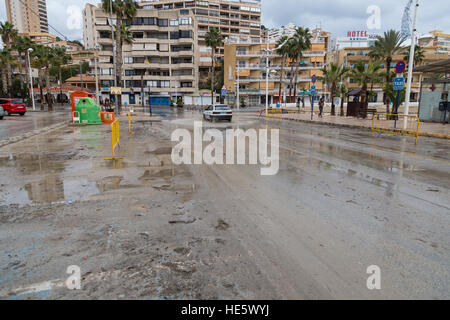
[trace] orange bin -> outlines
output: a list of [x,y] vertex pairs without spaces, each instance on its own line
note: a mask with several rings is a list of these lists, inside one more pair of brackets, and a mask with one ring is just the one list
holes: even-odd
[[115,115],[114,113],[106,112],[101,112],[101,119],[102,123],[109,124],[113,123],[115,120]]

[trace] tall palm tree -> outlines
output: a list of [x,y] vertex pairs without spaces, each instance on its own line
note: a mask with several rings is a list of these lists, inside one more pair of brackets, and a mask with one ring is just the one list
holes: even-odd
[[297,86],[298,74],[300,66],[300,60],[301,60],[303,56],[303,52],[311,49],[311,43],[312,35],[309,29],[309,28],[298,27],[294,35],[294,44],[295,42],[294,49],[298,50],[297,51],[297,60],[295,72],[294,89],[294,101],[295,103],[297,92]]
[[346,84],[341,84],[339,87],[339,89],[337,91],[338,96],[341,98],[340,115],[342,118],[344,115],[344,105],[346,96],[348,92],[348,88],[344,85]]
[[[102,5],[103,11],[109,14],[113,13],[112,14],[116,16],[116,26],[122,26],[124,18],[131,22],[132,19],[137,15],[138,5],[135,0],[102,0]],[[116,77],[118,86],[122,86],[122,68],[123,64],[122,53],[122,32],[115,32],[116,56]],[[119,110],[121,109],[122,99],[121,95],[118,95],[118,100]],[[112,1],[112,7],[110,6]]]
[[7,79],[11,77],[11,75],[8,71],[10,66],[15,63],[16,59],[12,54],[10,49],[4,48],[4,49],[0,51],[0,68],[2,76],[2,88],[3,94],[7,95],[8,97],[11,93],[11,88],[8,84],[12,81]]
[[62,67],[68,64],[72,59],[72,57],[66,53],[66,49],[64,48],[56,48],[53,50],[51,62],[52,66],[57,68],[58,70],[58,74],[60,89],[60,93],[61,105],[63,105],[62,92],[63,79],[62,78]]
[[296,42],[294,38],[291,38],[285,46],[286,48],[289,65],[291,69],[290,68],[290,73],[289,94],[289,99],[292,99],[292,93],[294,78],[294,73],[295,69],[298,59],[298,54],[297,47],[298,43]]
[[134,41],[133,34],[130,28],[124,24],[122,24],[121,27],[121,35],[122,45],[125,44],[132,44]]
[[212,64],[211,71],[212,69],[211,76],[211,86],[212,98],[211,96],[212,101],[212,105],[214,105],[214,100],[215,84],[215,55],[216,49],[222,45],[222,36],[218,29],[214,27],[212,27],[207,33],[205,39],[206,45],[211,48],[211,56]]
[[7,21],[5,22],[0,22],[0,34],[3,42],[5,46],[5,48],[10,49],[13,41],[16,37],[18,35],[18,31],[14,28],[14,25]]
[[[281,70],[279,88],[279,98],[282,97],[282,89],[284,74],[284,66],[285,66],[289,51],[289,47],[288,46],[285,42],[289,40],[287,36],[282,36],[279,40],[276,45],[277,47],[276,53],[282,57]],[[285,44],[284,46],[281,45]]]
[[[5,22],[0,22],[0,35],[3,42],[4,46],[7,50],[12,48],[12,44],[17,35],[18,35],[18,31],[15,29],[14,25],[7,21]],[[10,75],[12,74],[12,70],[11,65],[8,65],[7,68],[8,76],[7,78],[8,82],[7,86],[10,88],[12,85],[12,78]]]
[[364,104],[366,110],[368,106],[368,84],[372,83],[373,80],[380,76],[381,64],[380,62],[374,62],[371,60],[368,61],[367,68],[365,62],[359,60],[355,65],[350,74],[353,79],[361,86],[362,96]]
[[[401,45],[406,39],[400,32],[392,29],[384,33],[384,36],[378,36],[374,44],[371,48],[369,55],[376,60],[385,62],[387,71],[386,76],[386,83],[391,83],[391,64],[393,60],[393,56],[401,53],[403,49]],[[386,110],[389,115],[389,104],[385,94],[384,100],[386,105]]]
[[52,48],[42,45],[36,45],[32,54],[34,60],[33,62],[34,66],[40,70],[39,81],[41,89],[41,110],[43,110],[43,106],[42,83],[42,69],[44,72],[46,83],[46,98],[48,107],[48,111],[53,111],[53,105],[51,93],[50,76],[50,68],[52,64],[54,57],[54,53]]
[[332,106],[331,111],[331,115],[336,115],[335,109],[334,98],[336,97],[338,84],[341,82],[344,76],[349,70],[343,66],[338,65],[330,62],[329,68],[326,67],[322,69],[323,76],[318,78],[329,85],[331,93],[331,100]]
[[[414,66],[416,66],[422,64],[425,59],[425,53],[422,47],[418,45],[415,45],[414,62]],[[407,51],[403,52],[404,56],[404,60],[409,64],[410,53],[411,47],[409,47]]]
[[35,44],[30,38],[26,36],[22,37],[17,35],[15,38],[13,45],[12,43],[12,48],[17,51],[19,58],[19,72],[23,82],[25,82],[25,78],[29,78],[24,76],[23,70],[27,70],[28,65],[27,56],[27,50],[34,47],[36,45]]

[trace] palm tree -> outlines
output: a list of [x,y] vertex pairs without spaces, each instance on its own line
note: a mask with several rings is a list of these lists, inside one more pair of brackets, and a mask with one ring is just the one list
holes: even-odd
[[[384,36],[378,36],[374,44],[371,48],[369,55],[379,61],[384,61],[386,65],[387,70],[386,77],[386,83],[391,83],[391,64],[393,60],[393,56],[402,52],[403,49],[401,45],[405,40],[405,37],[398,31],[392,29],[384,33]],[[386,104],[386,109],[388,115],[389,113],[389,104],[387,100],[385,95],[384,99]]]
[[[420,65],[424,61],[425,57],[425,53],[422,47],[418,45],[415,45],[414,64],[414,66]],[[409,47],[408,50],[403,53],[405,56],[404,55],[404,60],[409,64],[410,53],[411,47]]]
[[[18,32],[14,27],[14,25],[7,21],[5,22],[0,22],[0,35],[6,49],[11,49],[12,47],[12,43],[18,34]],[[8,65],[7,68],[8,76],[7,78],[8,82],[7,86],[10,88],[12,85],[12,78],[10,75],[12,74],[12,70],[11,65]]]
[[340,115],[342,118],[344,115],[344,108],[345,98],[348,92],[348,88],[344,85],[346,84],[341,84],[337,92],[338,96],[341,98]]
[[35,44],[30,38],[26,36],[22,37],[20,36],[16,36],[14,42],[12,46],[13,49],[16,50],[19,56],[19,72],[23,82],[25,82],[23,70],[27,70],[28,65],[27,58],[26,59],[28,49],[32,48],[36,45]]
[[63,79],[62,78],[62,67],[68,64],[72,59],[72,57],[66,53],[66,49],[64,48],[55,48],[53,51],[51,63],[54,68],[55,66],[58,70],[58,74],[60,89],[60,93],[61,105],[63,105],[62,92]]
[[370,59],[367,65],[363,61],[359,61],[355,64],[355,68],[350,73],[351,77],[361,86],[362,96],[364,104],[364,108],[367,109],[368,105],[368,84],[373,82],[375,78],[380,77],[381,62],[374,62]]
[[[137,12],[139,6],[135,0],[102,0],[102,5],[103,11],[109,14],[116,14],[116,26],[122,26],[124,18],[131,22],[132,19],[136,16]],[[118,85],[122,87],[122,67],[123,63],[122,54],[122,32],[115,32],[116,56],[116,77]],[[118,100],[119,110],[121,109],[122,99],[121,95],[118,95]],[[112,1],[112,7],[110,6]]]
[[331,115],[336,115],[335,108],[334,99],[336,96],[337,90],[337,86],[342,80],[344,76],[349,70],[343,66],[338,65],[331,62],[329,68],[326,67],[322,69],[323,76],[319,78],[323,82],[328,84],[331,90],[331,103],[332,101]]
[[38,68],[40,72],[39,78],[39,82],[41,89],[41,110],[43,110],[43,106],[42,83],[42,70],[43,68],[46,81],[46,96],[48,108],[48,112],[53,110],[53,104],[50,89],[51,88],[50,83],[50,69],[52,62],[54,58],[54,53],[52,48],[42,45],[36,45],[32,54],[34,58],[33,64],[35,68]]
[[309,28],[298,27],[294,35],[294,50],[297,50],[297,62],[295,71],[294,90],[294,103],[296,98],[297,92],[297,86],[298,74],[300,66],[300,61],[303,56],[303,52],[310,49],[312,44],[311,43],[312,36],[310,31]]
[[121,35],[122,45],[125,44],[132,44],[134,41],[133,34],[130,28],[131,27],[128,27],[124,24],[122,24],[121,27]]
[[11,77],[11,75],[8,71],[11,65],[15,63],[16,59],[12,54],[10,49],[4,48],[6,49],[1,50],[0,53],[0,68],[2,76],[2,88],[3,94],[7,95],[8,97],[11,93],[11,87],[8,85],[11,83],[11,79],[7,79]]
[[3,42],[5,46],[5,48],[10,49],[11,47],[12,42],[16,37],[18,35],[18,31],[14,28],[14,25],[7,21],[5,22],[0,22],[0,34]]
[[212,105],[214,105],[215,80],[215,53],[216,49],[222,45],[222,36],[218,29],[214,27],[207,32],[205,39],[206,45],[211,48],[212,69],[211,78],[211,83],[212,101]]
[[[289,51],[289,48],[285,42],[289,40],[287,36],[282,36],[279,40],[276,45],[277,47],[276,53],[282,57],[281,70],[279,88],[279,98],[282,97],[282,88],[284,73],[284,66],[285,66]],[[284,46],[281,45],[285,44]]]

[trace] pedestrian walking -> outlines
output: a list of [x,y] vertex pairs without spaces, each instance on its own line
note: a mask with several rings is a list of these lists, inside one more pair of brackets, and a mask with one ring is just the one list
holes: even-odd
[[323,118],[324,102],[324,98],[322,97],[319,102],[319,117]]

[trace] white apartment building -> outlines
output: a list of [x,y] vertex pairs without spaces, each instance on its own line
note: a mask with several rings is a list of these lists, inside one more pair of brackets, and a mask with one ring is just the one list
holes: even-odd
[[[130,27],[134,40],[132,44],[124,43],[122,53],[123,57],[122,78],[122,101],[124,105],[141,105],[141,87],[144,86],[146,105],[149,98],[152,104],[167,105],[170,98],[175,100],[186,95],[193,96],[198,90],[198,42],[195,16],[189,11],[140,9],[132,21],[123,21],[126,25]],[[103,99],[110,98],[110,88],[114,85],[113,50],[109,17],[101,8],[88,5],[84,12],[85,17],[96,17],[93,26],[85,25],[84,29],[87,33],[83,36],[94,46],[99,46],[99,73],[101,94]]]
[[268,33],[269,41],[273,42],[277,42],[281,37],[286,36],[290,37],[294,35],[296,30],[296,26],[294,23],[290,23],[286,26],[283,26],[277,29],[272,29],[268,31]]

